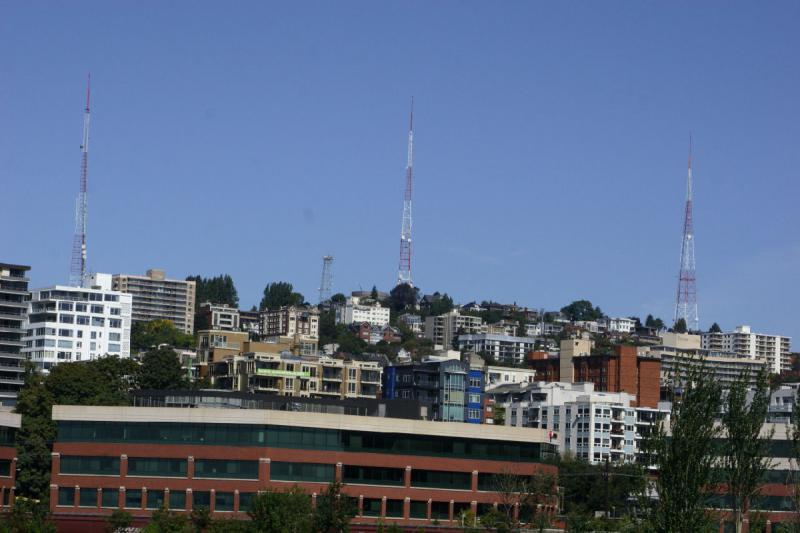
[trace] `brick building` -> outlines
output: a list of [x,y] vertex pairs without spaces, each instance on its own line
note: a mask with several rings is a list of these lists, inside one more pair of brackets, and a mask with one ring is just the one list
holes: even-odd
[[0,409],[0,509],[4,510],[10,507],[13,503],[14,496],[16,475],[17,453],[15,445],[16,432],[18,431],[21,425],[21,415],[11,412],[9,408],[4,407]]
[[[494,491],[496,476],[510,470],[523,476],[543,472],[556,475],[556,467],[542,463],[555,456],[555,446],[548,443],[546,431],[540,429],[495,427],[376,417],[247,409],[53,406],[53,418],[59,427],[52,460],[50,510],[60,532],[105,530],[105,520],[116,508],[124,508],[134,516],[134,526],[141,526],[155,509],[163,507],[186,513],[199,506],[208,507],[216,517],[246,518],[246,509],[258,491],[287,489],[295,484],[313,496],[312,500],[334,479],[345,483],[343,493],[357,501],[358,514],[353,523],[374,524],[379,521],[405,525],[424,526],[435,520],[446,525],[455,525],[461,511],[471,510],[480,516],[501,501],[502,495]],[[544,510],[551,511],[556,502],[551,499]]]

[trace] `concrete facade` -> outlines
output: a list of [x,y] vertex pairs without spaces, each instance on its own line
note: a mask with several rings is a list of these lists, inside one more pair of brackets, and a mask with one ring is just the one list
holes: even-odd
[[28,312],[28,301],[29,297],[27,272],[31,270],[29,266],[7,263],[0,263],[0,405],[13,405],[16,401],[16,395],[23,385],[24,375],[23,362],[25,358],[23,352],[25,331]]
[[149,269],[144,276],[121,274],[113,275],[113,289],[133,296],[133,307],[132,318],[134,322],[146,322],[154,320],[169,320],[179,329],[188,334],[194,334],[194,326],[196,283],[192,281],[176,280],[166,278],[165,272],[157,269]]

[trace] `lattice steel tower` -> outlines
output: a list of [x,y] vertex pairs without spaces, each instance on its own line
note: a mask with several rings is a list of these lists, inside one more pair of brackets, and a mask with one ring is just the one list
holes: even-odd
[[414,105],[412,96],[411,104],[410,123],[408,139],[408,149],[406,173],[406,182],[404,196],[401,233],[400,242],[400,252],[397,283],[399,285],[405,283],[413,286],[412,272],[411,268],[412,250],[412,197],[413,175],[413,111]]
[[75,229],[72,250],[70,274],[70,286],[84,286],[87,280],[87,245],[86,236],[88,203],[87,198],[89,133],[90,119],[90,75],[87,81],[86,104],[84,115],[83,138],[81,146],[81,170],[78,196],[76,200],[75,217]]
[[323,256],[323,264],[320,287],[319,288],[319,304],[329,300],[331,296],[332,280],[332,265],[334,258],[330,255]]
[[683,229],[683,237],[681,251],[681,259],[675,311],[675,322],[683,318],[689,331],[699,331],[699,322],[697,306],[695,259],[695,253],[693,223],[693,213],[692,140],[690,135],[687,182],[687,191]]

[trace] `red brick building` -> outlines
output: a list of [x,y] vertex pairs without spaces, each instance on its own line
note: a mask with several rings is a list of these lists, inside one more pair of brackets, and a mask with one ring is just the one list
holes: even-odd
[[0,507],[6,509],[13,505],[15,486],[17,455],[15,444],[16,433],[20,427],[21,423],[21,416],[12,412],[6,408],[0,409]]
[[258,491],[287,489],[296,484],[315,498],[334,479],[345,483],[343,492],[357,501],[359,512],[356,523],[373,524],[380,520],[401,525],[423,526],[436,519],[443,524],[455,524],[461,511],[470,510],[480,515],[498,503],[501,496],[494,491],[494,476],[510,470],[524,476],[543,471],[555,475],[557,468],[541,463],[556,454],[544,430],[359,416],[243,409],[55,406],[52,415],[58,426],[58,436],[53,448],[50,506],[60,531],[101,531],[113,509],[124,508],[134,515],[136,526],[145,523],[152,511],[165,505],[178,512],[190,512],[193,507],[206,506],[217,516],[245,518],[247,505]]

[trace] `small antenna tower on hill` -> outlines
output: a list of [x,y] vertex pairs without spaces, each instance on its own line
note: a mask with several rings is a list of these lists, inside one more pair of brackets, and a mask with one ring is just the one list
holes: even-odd
[[84,115],[83,138],[81,146],[81,170],[78,196],[76,200],[75,217],[75,228],[72,251],[70,274],[70,286],[83,287],[87,281],[87,247],[86,236],[88,204],[87,199],[89,127],[90,123],[90,74],[87,81],[86,104]]
[[692,166],[693,160],[692,139],[690,134],[687,182],[687,191],[684,218],[680,268],[675,311],[675,322],[683,318],[689,331],[699,331],[699,322],[697,306],[695,254],[693,223],[693,185]]
[[413,115],[414,103],[412,96],[411,103],[410,125],[409,129],[407,163],[406,172],[406,182],[404,195],[402,221],[400,245],[400,252],[397,285],[406,284],[413,286],[412,272],[411,268],[412,248],[412,197],[413,175]]
[[332,279],[332,265],[334,257],[330,255],[323,256],[323,264],[320,287],[319,288],[319,303],[321,304],[331,299]]

